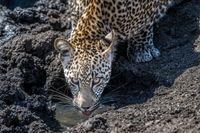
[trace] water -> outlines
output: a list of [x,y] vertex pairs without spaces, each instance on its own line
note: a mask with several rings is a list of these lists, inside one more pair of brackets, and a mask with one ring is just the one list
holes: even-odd
[[83,115],[78,111],[75,108],[71,107],[65,107],[64,105],[60,104],[57,103],[56,106],[56,113],[55,117],[57,121],[58,120],[61,124],[66,126],[71,127],[77,124],[78,123],[82,122],[88,119],[87,117]]
[[[89,118],[89,117],[82,115],[83,114],[76,109],[72,107],[67,107],[61,104],[57,103],[56,104],[56,112],[55,117],[58,122],[60,122],[61,125],[66,125],[64,126],[71,127],[77,125],[79,123],[83,122]],[[94,115],[102,113],[106,111],[111,110],[115,107],[112,106],[102,106],[100,107],[96,110],[95,111],[93,114]]]

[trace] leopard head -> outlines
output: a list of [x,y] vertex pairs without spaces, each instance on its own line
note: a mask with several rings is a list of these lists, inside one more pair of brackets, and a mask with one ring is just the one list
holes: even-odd
[[[91,114],[99,105],[99,100],[101,97],[103,91],[110,79],[111,73],[111,69],[113,57],[113,43],[109,37],[104,39],[96,41],[97,40],[89,40],[91,41],[84,40],[83,42],[79,41],[76,45],[72,42],[63,38],[57,38],[55,41],[55,48],[59,53],[59,58],[62,63],[63,68],[65,77],[70,89],[73,96],[73,102],[74,106],[78,108],[83,114]],[[82,45],[93,46],[95,47],[78,47],[79,45],[84,46]]]

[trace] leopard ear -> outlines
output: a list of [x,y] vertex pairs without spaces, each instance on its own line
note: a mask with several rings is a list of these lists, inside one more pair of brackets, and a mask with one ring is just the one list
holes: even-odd
[[60,58],[63,65],[66,66],[70,60],[71,57],[73,53],[74,49],[70,43],[63,37],[58,37],[60,38],[56,38],[54,42],[54,46],[57,52],[58,50],[59,54],[59,58]]
[[102,38],[102,42],[107,46],[107,49],[106,49],[101,53],[102,55],[103,56],[108,59],[108,60],[112,62],[114,55],[113,56],[114,51],[113,53],[114,50],[115,40],[114,38],[115,36],[113,31],[111,32],[103,39]]
[[69,51],[73,50],[73,48],[69,42],[63,37],[58,37],[60,38],[56,38],[54,42],[54,47],[56,50],[57,51],[60,53],[65,52],[71,52]]
[[105,36],[106,37],[101,40],[105,45],[109,47],[112,43],[114,38],[114,32],[113,31],[111,32]]

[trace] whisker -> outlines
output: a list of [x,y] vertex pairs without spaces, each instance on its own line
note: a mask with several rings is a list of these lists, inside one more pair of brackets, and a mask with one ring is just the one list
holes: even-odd
[[121,91],[118,89],[114,89],[116,90],[113,90],[109,92],[106,94],[105,95],[105,96],[109,95],[113,95],[119,93]]
[[68,100],[64,98],[57,96],[53,95],[55,96],[53,96],[49,99],[60,100],[58,101],[68,102]]
[[66,107],[73,107],[75,106],[71,105],[70,105],[67,104],[62,106]]
[[122,88],[129,84],[130,82],[131,81],[127,82],[124,84],[116,88],[118,89]]
[[115,90],[117,91],[109,92],[108,93],[103,95],[103,97],[110,97],[115,96],[120,94],[120,90]]
[[60,98],[60,100],[65,101],[71,101],[73,100],[67,97],[65,97],[58,95],[51,95],[53,99],[54,98]]
[[117,96],[105,96],[100,99],[101,100],[114,99],[120,98]]
[[102,99],[113,98],[117,97],[117,95],[113,95],[109,96],[111,95],[108,96],[106,95],[101,98]]
[[68,104],[70,103],[61,102],[57,102],[60,104],[65,107],[74,107],[74,105],[72,103]]
[[111,100],[104,100],[100,102],[103,104],[111,102],[116,102],[118,100],[114,99],[109,99]]
[[65,98],[72,99],[72,98],[66,95],[62,94],[62,93],[52,89],[49,89],[50,92],[56,93],[56,94],[61,96]]
[[60,98],[55,97],[51,98],[54,100],[63,101],[62,104],[63,105],[69,106],[73,106],[73,103],[70,101],[66,101]]
[[56,88],[52,86],[50,87],[56,90],[60,90],[60,88],[64,87],[68,87],[66,83],[65,85],[63,85],[58,88]]
[[121,89],[122,88],[123,88],[131,82],[126,82],[126,83],[112,90],[105,95],[113,94],[113,91],[115,93]]
[[62,80],[66,82],[66,79],[64,77],[56,76],[54,74],[53,78],[61,79]]
[[65,95],[55,91],[51,90],[50,91],[55,93],[53,94],[49,94],[51,95],[55,95],[68,99],[66,98],[71,99],[67,96],[65,96]]
[[95,105],[94,104],[90,110],[93,111],[94,110],[99,106],[100,102],[97,102]]
[[68,103],[60,101],[61,102],[55,102],[58,104],[68,104]]
[[66,83],[65,85],[60,86],[58,89],[62,88],[63,87],[68,87]]
[[[58,88],[56,88],[52,86],[50,87],[57,91],[58,90],[59,90],[64,87],[65,87],[64,93],[68,93],[69,90],[67,84],[66,84],[62,86],[61,86]],[[62,91],[62,93],[63,93],[63,92]]]
[[133,96],[126,94],[127,95],[122,95],[118,94],[120,95],[113,95],[109,96],[105,96],[101,99],[111,98],[115,98],[126,97],[131,97]]
[[[67,85],[64,85],[56,89],[55,87],[51,86],[52,90],[56,90],[55,91],[59,90],[63,87],[67,87]],[[67,88],[64,90],[67,90],[61,93],[68,93],[69,90]],[[60,90],[60,92],[61,92],[61,91]]]
[[114,79],[119,76],[122,72],[119,73],[111,77],[110,79]]
[[115,87],[115,85],[109,85],[108,83],[107,87]]
[[62,101],[66,101],[66,100],[61,98],[55,97],[51,97],[52,100],[57,100]]
[[100,100],[101,104],[102,103],[115,102],[121,100],[119,99],[124,98],[131,97],[131,95],[114,95],[112,96],[105,96],[101,99]]
[[65,107],[74,107],[74,105],[70,102],[71,103],[65,102],[56,102],[56,104],[59,104]]

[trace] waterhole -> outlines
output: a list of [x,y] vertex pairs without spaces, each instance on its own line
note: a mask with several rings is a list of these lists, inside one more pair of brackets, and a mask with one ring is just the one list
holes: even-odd
[[56,103],[56,112],[55,117],[58,122],[59,120],[59,123],[66,126],[71,127],[77,124],[78,123],[82,122],[88,119],[87,118],[87,117],[81,114],[79,111],[72,107],[66,107],[66,106],[62,104]]
[[[70,127],[77,125],[79,123],[83,122],[89,118],[89,117],[83,115],[83,114],[73,107],[66,107],[66,106],[62,104],[56,103],[55,106],[56,104],[56,109],[55,118],[60,124],[65,126]],[[93,116],[99,114],[100,114],[106,111],[111,110],[115,107],[112,106],[101,106],[96,110],[95,110],[91,116]]]

